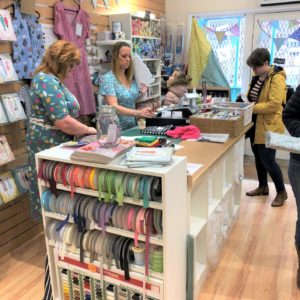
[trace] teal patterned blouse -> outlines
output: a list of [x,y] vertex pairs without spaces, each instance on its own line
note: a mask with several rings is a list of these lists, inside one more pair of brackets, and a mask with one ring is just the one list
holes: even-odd
[[30,89],[31,103],[31,115],[28,124],[26,139],[26,147],[28,152],[29,164],[29,182],[30,190],[31,210],[32,218],[36,220],[40,220],[40,201],[37,183],[37,173],[35,165],[35,154],[41,151],[60,144],[64,142],[69,141],[72,137],[66,134],[54,126],[54,121],[62,119],[69,115],[73,117],[77,117],[79,110],[79,103],[75,97],[58,78],[51,74],[47,74],[40,72],[33,78]]
[[[125,87],[116,77],[112,71],[108,71],[100,80],[100,94],[104,96],[108,95],[116,97],[118,101],[118,104],[124,107],[131,109],[135,109],[136,103],[139,96],[139,87],[134,79],[130,87],[130,88]],[[122,115],[118,115],[120,123],[121,130],[126,130],[136,126],[136,121],[135,117],[131,116]]]

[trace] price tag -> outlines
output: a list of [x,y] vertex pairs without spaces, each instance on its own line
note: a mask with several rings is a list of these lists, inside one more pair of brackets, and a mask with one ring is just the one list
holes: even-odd
[[82,36],[83,26],[81,23],[76,23],[76,35],[80,37]]
[[171,118],[172,116],[172,112],[170,111],[162,111],[161,116],[163,118]]
[[182,114],[182,112],[180,111],[173,111],[172,114],[172,118],[175,119],[179,119],[183,117]]

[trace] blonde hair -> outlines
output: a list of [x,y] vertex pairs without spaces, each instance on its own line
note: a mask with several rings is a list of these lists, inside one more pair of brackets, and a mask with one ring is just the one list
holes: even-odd
[[41,63],[35,71],[34,75],[40,72],[50,73],[58,77],[62,81],[66,78],[69,71],[71,69],[76,65],[80,64],[80,52],[76,45],[70,42],[63,40],[58,40],[49,46],[46,51],[44,55]]
[[[129,44],[125,42],[121,41],[122,42],[117,42],[114,46],[112,52],[112,70],[114,74],[120,82],[120,67],[118,58],[119,58],[120,49],[123,47],[127,47],[131,48]],[[133,79],[133,67],[132,60],[130,60],[130,62],[129,66],[125,71],[125,75],[128,81],[131,83]]]

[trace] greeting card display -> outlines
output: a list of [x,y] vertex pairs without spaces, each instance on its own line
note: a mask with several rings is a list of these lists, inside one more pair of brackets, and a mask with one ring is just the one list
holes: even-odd
[[14,160],[15,159],[10,147],[7,141],[5,136],[3,135],[1,136],[0,137],[0,166],[4,164]]
[[16,184],[20,193],[21,194],[26,193],[29,189],[28,170],[28,165],[25,165],[17,167],[16,168],[12,170],[12,173]]
[[0,99],[0,124],[3,124],[8,122],[8,120],[5,113],[4,108],[2,104],[2,102]]
[[0,56],[0,83],[19,80],[18,79],[18,78],[14,68],[10,54],[6,53],[1,53]]
[[10,13],[8,10],[4,10],[0,9],[0,40],[5,41],[16,41],[16,37],[12,24]]
[[8,121],[11,122],[27,119],[18,94],[16,93],[11,93],[9,94],[1,94],[2,102]]
[[19,193],[15,182],[10,171],[7,171],[7,172],[0,174],[0,195],[4,203],[6,203],[13,200],[14,199],[19,196]]

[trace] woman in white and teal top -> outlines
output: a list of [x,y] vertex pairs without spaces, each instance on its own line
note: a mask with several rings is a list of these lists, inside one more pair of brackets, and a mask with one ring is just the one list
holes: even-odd
[[147,88],[145,85],[138,86],[137,82],[133,79],[133,69],[131,55],[131,47],[125,42],[118,42],[113,46],[112,59],[112,70],[107,73],[101,78],[100,85],[100,94],[102,94],[107,104],[115,107],[119,117],[121,130],[126,130],[136,126],[136,117],[150,118],[153,117],[153,111],[149,108],[136,109],[136,102],[145,95]]

